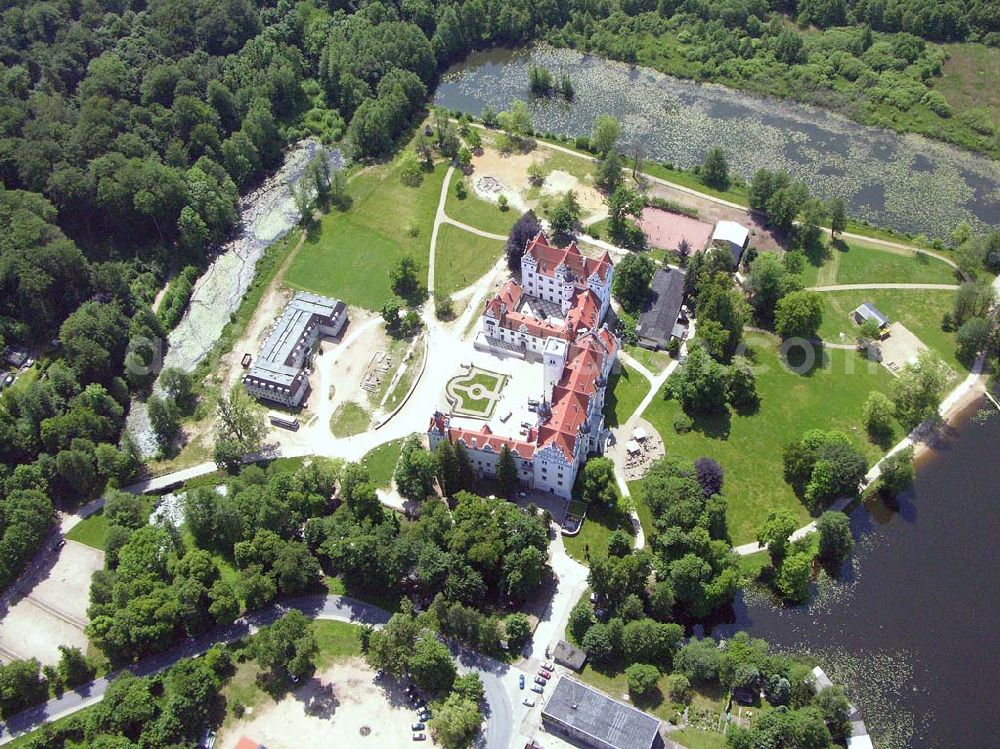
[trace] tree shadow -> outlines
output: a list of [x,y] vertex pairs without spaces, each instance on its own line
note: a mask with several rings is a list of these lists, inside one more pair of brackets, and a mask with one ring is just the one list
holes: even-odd
[[731,430],[731,423],[732,419],[730,411],[727,408],[717,413],[708,414],[700,413],[692,416],[693,420],[693,430],[698,432],[709,438],[723,440],[728,440]]
[[812,377],[817,371],[821,372],[826,369],[829,363],[829,358],[822,340],[815,339],[803,344],[799,338],[783,341],[779,349],[779,355],[782,361],[791,372],[806,377]]

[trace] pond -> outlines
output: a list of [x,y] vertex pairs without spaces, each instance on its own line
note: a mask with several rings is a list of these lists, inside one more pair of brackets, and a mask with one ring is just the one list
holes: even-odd
[[[638,142],[646,158],[687,168],[700,164],[706,151],[715,145],[724,148],[732,170],[748,180],[758,168],[784,169],[822,198],[844,197],[852,216],[894,230],[945,238],[961,219],[978,228],[1000,226],[1000,163],[917,135],[900,135],[888,130],[864,126],[836,114],[797,103],[760,97],[719,86],[676,79],[656,72],[566,50],[538,47],[527,50],[498,50],[474,54],[445,73],[435,94],[435,104],[479,115],[487,105],[500,112],[517,99],[530,101],[535,131],[577,136],[590,134],[597,115],[610,113],[622,123],[621,147],[630,152]],[[531,99],[528,87],[528,71],[532,65],[542,65],[554,73],[566,73],[574,82],[577,97],[570,104],[561,99]]]
[[811,606],[781,609],[749,593],[737,606],[735,625],[788,650],[808,650],[817,656],[833,680],[845,684],[864,713],[867,726],[879,749],[910,747],[984,747],[997,745],[996,716],[1000,714],[1000,693],[995,686],[1000,644],[1000,566],[996,553],[996,539],[1000,537],[1000,518],[995,501],[1000,492],[1000,476],[995,469],[1000,441],[1000,414],[995,413],[983,424],[971,418],[974,408],[952,426],[946,446],[919,460],[916,488],[902,503],[900,513],[891,513],[878,503],[856,509],[851,518],[857,544],[840,582],[823,584]]

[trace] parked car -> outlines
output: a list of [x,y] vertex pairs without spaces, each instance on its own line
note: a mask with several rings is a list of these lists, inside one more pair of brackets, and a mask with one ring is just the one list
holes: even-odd
[[526,492],[522,491],[520,491],[519,490],[518,495],[520,498],[524,498],[528,496],[527,495]]
[[525,687],[525,676],[523,673],[519,675],[519,687],[522,691]]
[[535,706],[535,700],[529,697],[525,697],[523,701],[523,704],[528,707],[531,708]]
[[423,708],[418,711],[418,717],[420,721],[425,722],[429,720],[431,716],[430,710]]
[[411,729],[415,732],[422,731],[425,729],[425,725],[423,722],[420,722],[412,724]]
[[200,745],[201,749],[213,749],[216,742],[216,732],[209,730],[205,734]]
[[66,540],[64,539],[60,539],[54,546],[52,550],[57,551],[63,548],[66,544]]
[[537,673],[538,675],[547,681],[551,678],[552,674],[544,669],[540,669]]
[[553,672],[554,670],[554,664],[551,662],[547,662],[542,664],[541,668],[549,672]]
[[532,691],[538,694],[542,694],[544,690],[542,686],[536,684],[531,687],[531,691]]
[[415,733],[417,734],[413,734],[413,741],[425,741],[427,736],[423,733]]
[[424,709],[426,705],[426,700],[415,696],[412,700],[412,703],[416,709]]
[[547,680],[539,676],[536,676],[534,680],[535,683],[544,686],[547,682]]
[[375,674],[375,678],[374,676],[375,681],[380,681],[383,679],[384,675],[384,670],[382,669],[378,669]]

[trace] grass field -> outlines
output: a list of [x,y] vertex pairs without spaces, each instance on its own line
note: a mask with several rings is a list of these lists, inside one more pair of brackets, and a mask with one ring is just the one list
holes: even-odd
[[992,117],[995,125],[1000,129],[1000,50],[977,43],[964,43],[943,45],[949,55],[940,78],[933,79],[933,87],[942,94],[956,112],[973,108],[986,110]]
[[373,483],[377,488],[386,488],[390,486],[397,461],[401,450],[402,440],[394,440],[375,448],[365,455],[361,462],[367,467]]
[[648,392],[650,387],[649,381],[637,371],[629,368],[621,363],[610,376],[606,393],[604,408],[604,416],[608,428],[623,425],[634,412]]
[[728,745],[727,740],[725,735],[719,732],[698,730],[694,728],[687,728],[680,731],[672,732],[669,735],[672,740],[690,749],[725,749]]
[[922,253],[886,250],[857,243],[838,242],[836,246],[828,248],[821,267],[807,261],[802,274],[803,283],[808,286],[819,285],[873,283],[957,283],[954,269],[940,260]]
[[667,367],[672,360],[669,354],[665,351],[652,351],[636,345],[629,344],[624,347],[626,352],[646,367],[652,374],[659,374]]
[[892,321],[900,321],[926,345],[956,371],[965,373],[966,369],[955,357],[954,334],[942,330],[940,324],[943,315],[953,308],[954,292],[929,290],[881,290],[822,292],[825,305],[823,321],[818,334],[825,340],[835,342],[852,340],[858,330],[850,318],[850,312],[865,301],[871,302]]
[[432,173],[426,173],[420,187],[408,187],[400,183],[398,161],[375,167],[357,176],[351,183],[352,207],[344,212],[331,211],[310,231],[302,247],[290,263],[284,279],[290,286],[341,299],[350,304],[377,311],[393,294],[389,279],[390,271],[404,255],[409,255],[417,261],[419,277],[425,280],[430,237],[446,165],[438,164]]
[[[735,545],[753,540],[758,526],[771,508],[784,508],[796,513],[803,524],[809,520],[808,512],[784,481],[782,474],[782,450],[786,444],[799,438],[808,429],[838,429],[850,435],[854,443],[873,462],[880,454],[878,448],[868,442],[862,431],[861,416],[864,401],[872,390],[888,391],[893,377],[880,365],[870,368],[854,351],[829,349],[825,354],[826,366],[804,375],[790,372],[779,358],[776,337],[754,334],[748,341],[758,363],[757,385],[761,400],[759,411],[751,415],[733,414],[697,422],[694,431],[678,435],[671,425],[680,410],[677,402],[654,398],[644,415],[658,429],[664,440],[667,454],[693,459],[708,455],[720,462],[726,473],[724,495],[727,499],[729,530]],[[637,507],[644,524],[651,521],[648,511],[637,501]],[[639,482],[633,482],[632,496],[636,499]]]
[[564,536],[563,541],[567,552],[575,559],[583,564],[588,564],[588,559],[607,556],[608,537],[617,529],[626,530],[631,536],[632,530],[631,520],[628,515],[619,511],[616,507],[607,507],[598,503],[588,507],[587,514],[580,531],[576,536]]
[[439,228],[435,261],[435,296],[442,297],[449,295],[474,283],[491,269],[504,252],[504,243],[500,241],[481,237],[454,226],[443,223]]
[[105,540],[108,524],[102,509],[81,521],[68,532],[65,537],[70,540],[101,550],[105,549]]
[[336,437],[346,437],[367,431],[371,419],[367,410],[356,402],[350,401],[339,405],[331,416],[330,431]]
[[310,626],[316,639],[319,651],[316,661],[316,669],[322,669],[336,662],[360,656],[362,652],[360,632],[362,627],[356,625],[335,621],[326,621],[318,620],[312,622]]
[[[491,233],[504,235],[508,233],[521,214],[515,207],[511,206],[504,212],[496,204],[478,197],[473,186],[476,175],[464,178],[460,173],[456,173],[449,188],[445,206],[445,213],[449,218]],[[464,199],[459,199],[454,193],[454,183],[460,179],[465,179],[468,196]]]

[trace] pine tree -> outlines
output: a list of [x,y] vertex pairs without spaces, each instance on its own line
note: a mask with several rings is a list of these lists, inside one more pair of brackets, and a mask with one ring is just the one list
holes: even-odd
[[475,476],[471,460],[463,444],[459,442],[453,445],[456,461],[458,468],[458,481],[459,489],[469,491],[473,489],[475,481]]
[[437,477],[443,493],[447,496],[452,496],[463,488],[460,484],[460,470],[455,452],[451,442],[446,439],[441,441],[435,451],[435,458],[437,469]]
[[513,495],[518,485],[517,466],[513,455],[509,448],[505,444],[501,450],[498,461],[496,471],[499,488],[499,493],[503,496],[509,498]]

